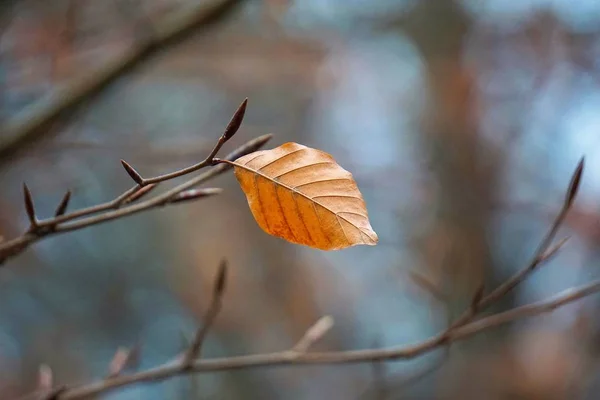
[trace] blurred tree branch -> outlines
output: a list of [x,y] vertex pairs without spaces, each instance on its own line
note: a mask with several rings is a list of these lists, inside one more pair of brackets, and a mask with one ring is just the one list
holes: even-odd
[[169,48],[200,28],[207,28],[225,16],[237,6],[243,0],[211,0],[206,2],[202,2],[191,11],[185,10],[180,13],[154,24],[151,31],[145,30],[145,35],[139,38],[137,45],[130,49],[113,61],[99,68],[90,74],[77,79],[60,89],[49,100],[41,100],[30,108],[26,108],[21,114],[6,122],[1,129],[2,133],[0,140],[0,160],[12,155],[19,146],[28,143],[42,133],[49,125],[60,117],[68,114],[118,78],[147,60],[152,56]]
[[[376,361],[412,359],[457,341],[466,339],[479,333],[513,321],[546,313],[585,297],[600,292],[600,279],[577,288],[569,289],[549,299],[519,307],[471,322],[456,328],[452,328],[412,346],[377,349],[314,353],[298,352],[293,349],[272,353],[197,360],[190,364],[184,359],[162,365],[153,369],[127,375],[113,377],[94,383],[61,389],[55,399],[82,399],[132,384],[146,382],[156,382],[192,372],[201,373],[262,367],[272,367],[288,365],[310,365],[364,363]],[[22,399],[32,398],[29,396]]]

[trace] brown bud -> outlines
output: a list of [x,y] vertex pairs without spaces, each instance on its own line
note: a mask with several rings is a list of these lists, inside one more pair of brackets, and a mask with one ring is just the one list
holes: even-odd
[[71,195],[71,191],[67,191],[63,197],[56,210],[54,215],[57,217],[62,215],[65,213],[70,200]]
[[223,259],[220,264],[214,283],[214,289],[213,287],[215,297],[220,298],[223,294],[226,286],[227,274],[228,265],[226,259]]
[[121,160],[121,162],[124,168],[128,174],[138,185],[143,186],[144,182],[143,178],[130,164],[123,160]]
[[36,226],[37,224],[34,205],[31,193],[28,187],[24,182],[23,184],[23,188],[25,208],[31,226]]
[[223,138],[225,141],[230,139],[239,129],[244,118],[248,100],[247,97],[240,105],[232,117],[225,130],[223,134]]
[[572,204],[578,192],[584,167],[584,158],[582,157],[577,166],[573,174],[566,194],[565,201],[565,207],[570,207]]

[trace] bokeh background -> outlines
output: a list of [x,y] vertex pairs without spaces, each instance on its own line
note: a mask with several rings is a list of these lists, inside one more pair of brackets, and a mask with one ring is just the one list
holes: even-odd
[[[209,152],[242,98],[250,98],[244,125],[223,153],[263,133],[275,133],[270,148],[291,140],[329,152],[354,175],[366,200],[371,222],[381,241],[377,247],[361,246],[337,252],[324,252],[286,243],[260,231],[232,174],[227,174],[210,183],[226,190],[218,197],[149,212],[41,241],[0,269],[0,399],[10,399],[35,389],[40,363],[50,366],[57,383],[86,382],[103,376],[117,348],[141,345],[139,368],[153,367],[180,352],[201,322],[209,301],[211,282],[221,258],[230,260],[230,276],[224,307],[206,342],[205,356],[212,357],[281,350],[291,347],[321,315],[332,315],[336,325],[314,349],[335,350],[410,344],[444,329],[448,317],[461,313],[482,279],[490,289],[526,263],[561,204],[571,174],[580,157],[586,155],[586,171],[578,199],[560,235],[573,237],[560,255],[502,301],[497,310],[534,301],[598,276],[600,224],[600,2],[589,0],[247,0],[208,28],[189,35],[108,86],[101,94],[0,158],[0,235],[10,239],[27,228],[20,184],[27,181],[41,216],[50,215],[66,189],[73,190],[72,209],[106,201],[132,185],[118,161],[125,158],[147,177],[199,162]],[[102,397],[113,399],[594,399],[599,386],[600,302],[591,298],[544,316],[506,326],[454,346],[445,360],[440,351],[413,361],[357,365],[261,369],[200,375],[129,387]],[[36,105],[51,101],[70,80],[94,73],[94,68],[118,57],[134,45],[153,22],[196,6],[200,2],[179,0],[7,0],[0,2],[0,120],[4,124],[35,112]],[[442,305],[410,277],[417,270],[451,299]],[[442,363],[427,375],[420,372]]]

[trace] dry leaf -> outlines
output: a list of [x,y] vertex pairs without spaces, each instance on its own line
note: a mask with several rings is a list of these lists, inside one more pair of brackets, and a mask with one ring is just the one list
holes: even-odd
[[346,171],[336,163],[332,156],[324,152],[291,142],[271,150],[258,151],[239,158],[234,163],[236,176],[248,200],[249,205],[255,219],[261,228],[268,233],[291,242],[325,250],[335,250],[361,244],[375,245],[379,239],[370,224],[365,203],[350,172]]

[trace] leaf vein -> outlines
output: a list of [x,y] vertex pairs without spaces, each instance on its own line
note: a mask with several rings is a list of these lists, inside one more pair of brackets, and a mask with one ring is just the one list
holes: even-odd
[[[268,180],[272,181],[288,190],[292,191],[309,200],[315,209],[315,212],[319,220],[319,224],[322,230],[321,222],[320,218],[316,209],[315,204],[317,204],[321,207],[338,217],[338,215],[338,213],[329,208],[305,194],[300,191],[295,190],[294,188],[287,185],[280,181],[275,179],[277,177],[270,177],[245,165],[233,162],[234,165],[256,175],[258,175]],[[339,216],[342,219],[358,229],[352,222],[342,216]],[[325,162],[325,164],[331,164],[338,165],[333,162]],[[313,165],[320,164],[318,163],[312,164]],[[361,201],[363,199],[357,198]],[[330,239],[325,235],[328,240]]]
[[304,150],[306,150],[306,148],[301,148],[285,154],[282,156],[278,158],[271,161],[257,169],[258,172],[262,171],[263,169],[289,156]]
[[[294,168],[294,169],[285,172],[279,175],[277,175],[273,177],[271,177],[271,179],[276,180],[290,173],[300,170],[304,168],[312,167],[318,165],[323,165],[327,164],[338,165],[334,162],[329,161],[325,161],[323,162],[318,162]],[[252,170],[255,172],[260,173],[260,171]]]

